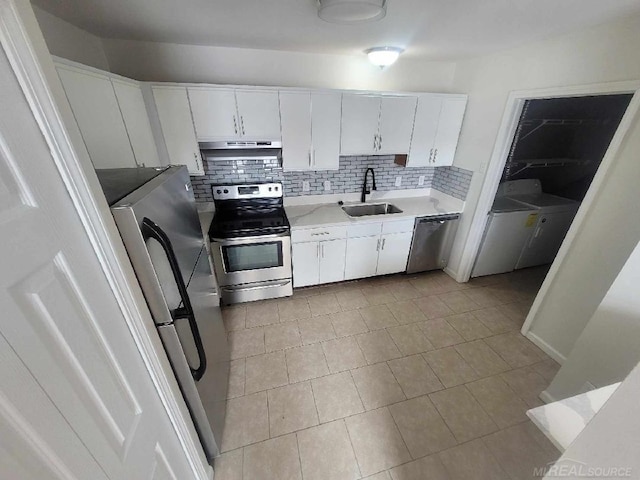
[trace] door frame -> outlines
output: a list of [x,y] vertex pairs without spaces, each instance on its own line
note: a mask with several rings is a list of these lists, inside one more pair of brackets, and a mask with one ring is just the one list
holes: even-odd
[[192,422],[175,378],[166,373],[172,371],[167,358],[158,353],[160,339],[151,335],[154,326],[139,286],[131,281],[135,276],[119,236],[105,199],[93,194],[101,189],[86,150],[73,145],[83,145],[80,134],[68,105],[56,103],[55,98],[64,98],[61,84],[56,74],[53,62],[30,4],[27,0],[0,0],[0,42],[38,125],[49,148],[59,174],[73,203],[125,320],[190,465],[195,480],[211,480],[214,471],[207,463]]
[[[556,275],[562,266],[573,241],[580,232],[586,216],[592,208],[596,199],[603,188],[609,170],[618,154],[622,143],[634,119],[640,110],[640,81],[622,81],[583,85],[515,91],[509,93],[501,123],[471,223],[470,229],[464,244],[462,256],[456,278],[460,282],[466,282],[470,279],[473,266],[477,257],[491,206],[495,197],[525,101],[531,99],[555,98],[607,94],[633,94],[631,101],[607,150],[583,201],[536,297],[521,330],[522,334],[527,334],[542,302],[553,283]],[[549,351],[549,345],[538,345],[557,360],[561,362],[564,358],[555,351]]]

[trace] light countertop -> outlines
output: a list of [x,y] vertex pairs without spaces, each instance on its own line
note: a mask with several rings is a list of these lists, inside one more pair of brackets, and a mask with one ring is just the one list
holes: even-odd
[[[284,207],[292,229],[305,228],[320,226],[339,225],[399,220],[424,216],[461,213],[465,202],[435,191],[428,195],[424,196],[397,198],[384,198],[366,201],[367,204],[390,203],[401,209],[402,213],[356,217],[349,217],[336,202],[302,205],[291,205]],[[345,202],[345,205],[359,204],[361,202]]]
[[557,448],[563,451],[572,443],[620,385],[620,383],[614,384],[544,405],[527,411],[527,415],[532,421],[554,444]]

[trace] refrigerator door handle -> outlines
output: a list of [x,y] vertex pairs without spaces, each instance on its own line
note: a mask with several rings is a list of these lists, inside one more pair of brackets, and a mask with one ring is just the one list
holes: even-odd
[[189,324],[199,358],[199,365],[197,369],[190,367],[192,375],[195,381],[200,380],[205,373],[207,364],[206,357],[198,327],[186,287],[184,283],[178,262],[169,238],[163,230],[149,218],[145,217],[142,222],[142,233],[145,240],[152,238],[159,242],[165,253],[175,280],[182,302],[183,306],[174,310],[171,315],[174,320],[181,319],[188,319]]

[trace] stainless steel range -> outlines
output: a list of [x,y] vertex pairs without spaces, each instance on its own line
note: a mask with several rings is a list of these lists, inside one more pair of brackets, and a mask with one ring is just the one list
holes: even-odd
[[290,228],[283,206],[282,183],[259,183],[236,185],[217,185],[212,187],[215,206],[215,213],[209,232],[211,250],[222,299],[227,304],[288,296],[293,294],[292,278]]

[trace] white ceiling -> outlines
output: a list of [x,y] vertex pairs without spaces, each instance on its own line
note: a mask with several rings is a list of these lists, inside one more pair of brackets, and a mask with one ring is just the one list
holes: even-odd
[[532,41],[611,21],[633,14],[640,14],[640,0],[388,0],[388,15],[381,21],[363,25],[349,26],[329,24],[317,18],[316,0],[31,0],[35,5],[77,26],[101,37],[133,40],[338,54],[356,54],[371,46],[388,45],[406,47],[406,56],[437,60],[450,60],[507,49]]

